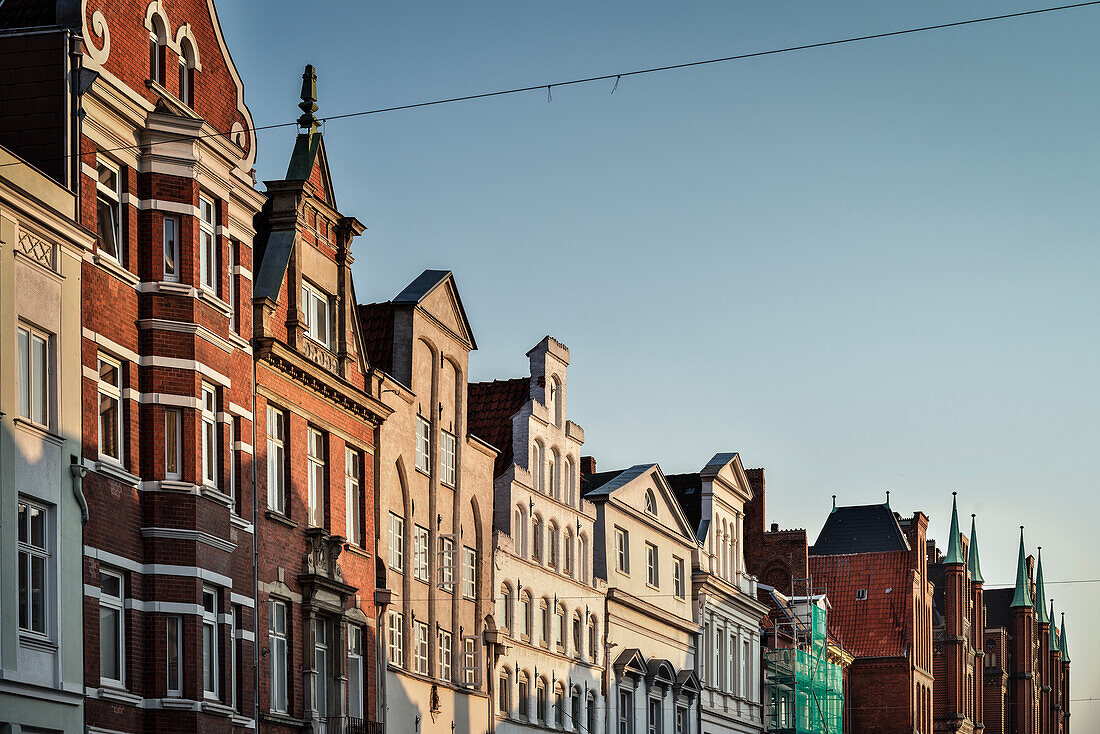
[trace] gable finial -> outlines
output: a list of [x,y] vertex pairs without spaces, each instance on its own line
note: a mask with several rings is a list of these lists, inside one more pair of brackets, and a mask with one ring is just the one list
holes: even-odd
[[303,81],[301,95],[301,101],[298,106],[304,112],[297,121],[300,128],[308,128],[310,133],[316,132],[319,126],[319,122],[314,113],[318,110],[316,85],[317,77],[314,65],[307,65],[303,74]]

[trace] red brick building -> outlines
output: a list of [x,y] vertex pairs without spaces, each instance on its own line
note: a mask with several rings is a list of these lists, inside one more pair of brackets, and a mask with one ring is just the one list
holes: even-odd
[[920,511],[905,519],[891,510],[888,504],[841,507],[835,506],[809,553],[809,569],[815,586],[824,589],[832,606],[829,616],[829,630],[855,658],[849,669],[849,684],[845,704],[850,713],[852,731],[868,734],[906,733],[932,734],[933,688],[931,625],[932,605],[932,585],[929,581],[925,550],[928,517]]
[[229,731],[253,726],[255,601],[253,583],[254,538],[251,447],[253,431],[251,323],[253,218],[264,204],[251,179],[256,143],[242,88],[211,3],[195,0],[61,3],[42,0],[12,0],[0,6],[0,71],[15,82],[4,100],[23,99],[27,114],[0,115],[0,138],[78,194],[77,220],[97,235],[96,246],[83,263],[83,486],[90,514],[83,538],[86,722],[88,730]]
[[365,230],[361,222],[338,211],[324,141],[316,117],[316,74],[311,66],[303,76],[301,127],[283,180],[265,182],[269,199],[258,221],[256,284],[253,292],[256,393],[257,529],[261,550],[258,560],[258,634],[266,651],[260,660],[259,711],[265,731],[300,730],[305,723],[327,731],[355,730],[364,721],[376,720],[375,508],[375,451],[378,426],[391,411],[377,400],[381,377],[369,365],[356,313],[351,273],[353,239]]

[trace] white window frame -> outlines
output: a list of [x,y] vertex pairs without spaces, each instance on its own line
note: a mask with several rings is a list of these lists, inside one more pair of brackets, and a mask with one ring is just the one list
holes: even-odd
[[422,416],[417,415],[416,434],[415,468],[419,471],[431,476],[431,422]]
[[[313,284],[303,279],[302,284],[302,308],[300,316],[307,337],[328,349],[332,348],[331,300],[329,295]],[[316,310],[320,306],[322,311],[319,315]]]
[[324,433],[312,426],[307,426],[307,476],[308,522],[310,526],[321,527],[324,523],[324,511],[325,467],[324,448],[325,438]]
[[429,548],[430,542],[428,529],[419,525],[414,525],[414,561],[413,576],[415,580],[425,583],[430,583]]
[[345,496],[346,536],[348,540],[356,545],[361,545],[361,525],[360,508],[362,500],[362,485],[361,481],[362,461],[360,452],[349,447],[345,447]]
[[364,718],[364,697],[365,671],[363,652],[363,629],[356,625],[348,625],[347,631],[348,639],[348,716],[355,718]]
[[454,586],[456,558],[455,549],[455,535],[438,535],[438,553],[439,587],[446,591],[452,591]]
[[660,588],[659,550],[655,544],[647,542],[645,545],[646,549],[646,562],[647,570],[646,579],[649,586],[655,588]]
[[226,299],[225,299],[230,308],[230,320],[229,325],[231,331],[237,332],[238,328],[238,306],[236,302],[236,277],[235,270],[238,258],[237,247],[231,240],[228,247],[227,280],[228,289]]
[[[220,646],[218,618],[219,607],[218,603],[219,595],[218,590],[212,587],[203,587],[202,596],[203,603],[202,622],[202,647],[201,652],[202,658],[202,690],[204,699],[215,700],[219,699],[220,683]],[[208,687],[207,674],[208,670],[211,678],[210,683],[212,687]]]
[[269,698],[269,707],[272,712],[288,713],[288,632],[287,625],[289,606],[286,601],[271,598],[269,608],[269,645],[271,652],[271,671]]
[[629,536],[629,532],[622,528],[615,526],[616,552],[616,567],[619,572],[629,575],[630,571]]
[[182,53],[179,57],[179,93],[178,98],[187,107],[192,107],[194,102],[192,98],[193,81],[194,68]]
[[685,575],[686,569],[684,559],[677,556],[673,556],[673,571],[674,593],[675,597],[683,600],[686,596],[686,582]]
[[[97,253],[123,266],[125,249],[122,239],[121,172],[120,167],[103,159],[97,159],[96,187],[97,197]],[[103,247],[100,236],[104,230],[103,223],[99,222],[100,204],[104,204],[111,214],[110,235],[113,239],[116,252],[112,254]],[[115,185],[113,189],[102,181],[104,169],[114,176]]]
[[739,688],[739,684],[737,680],[737,672],[738,668],[737,663],[738,642],[737,633],[733,630],[728,630],[726,640],[726,647],[725,656],[727,665],[725,690],[731,694],[735,694]]
[[[123,464],[125,456],[123,437],[123,405],[122,392],[123,362],[100,352],[97,357],[98,374],[97,383],[97,422],[99,438],[99,456],[101,461],[105,460],[119,465]],[[114,457],[104,452],[104,432],[102,406],[104,399],[114,401],[116,418],[113,429],[118,456]],[[117,382],[113,384],[102,379],[104,365],[114,368]]]
[[554,628],[553,632],[555,648],[560,652],[564,654],[566,648],[566,644],[568,617],[564,605],[558,604],[555,611]]
[[[664,708],[663,701],[659,698],[651,695],[648,699],[647,713],[648,727],[648,734],[663,734],[663,718]],[[656,707],[656,716],[654,711]]]
[[[53,340],[52,335],[20,321],[17,330],[18,337],[19,415],[32,423],[48,429],[51,421],[51,385]],[[39,345],[41,350],[41,365],[35,365]]]
[[512,630],[512,596],[511,589],[507,584],[503,584],[498,592],[498,598],[497,611],[499,619],[495,620],[498,627],[507,630]]
[[202,461],[202,481],[205,486],[217,489],[219,480],[220,454],[218,442],[217,419],[217,391],[215,387],[207,383],[202,383],[200,394],[201,420],[200,424]]
[[[171,615],[166,618],[166,691],[168,697],[183,697],[183,677],[184,673],[183,656],[183,617],[179,615]],[[175,645],[173,654],[173,644]]]
[[150,61],[149,76],[150,80],[158,84],[163,85],[164,81],[163,77],[161,60],[164,46],[159,36],[155,31],[151,31],[149,35],[149,43]]
[[463,558],[462,581],[463,585],[462,592],[463,598],[472,601],[477,599],[477,553],[474,548],[467,546],[463,546],[462,551]]
[[285,444],[287,427],[287,416],[285,412],[269,404],[267,408],[267,481],[268,508],[286,515],[286,448]]
[[455,435],[446,431],[441,431],[441,481],[445,486],[452,487],[456,486],[457,469],[456,468],[456,439]]
[[[100,568],[100,595],[99,599],[100,615],[100,629],[103,624],[103,610],[109,610],[116,614],[116,640],[118,647],[112,652],[118,656],[119,678],[113,678],[103,674],[103,668],[101,664],[100,677],[101,683],[106,683],[118,688],[125,688],[126,671],[125,604],[125,576],[121,573]],[[104,587],[104,579],[112,579],[118,583],[118,596],[107,593]],[[100,633],[100,659],[102,663],[104,653],[103,646],[103,637]]]
[[530,640],[531,636],[532,618],[531,620],[533,601],[532,597],[528,591],[521,591],[519,595],[519,613],[520,621],[517,627],[520,636],[525,636]]
[[162,238],[164,258],[163,266],[163,281],[179,282],[181,278],[180,267],[181,248],[180,244],[181,222],[179,216],[164,215],[162,226]]
[[182,476],[182,411],[177,408],[166,408],[164,413],[165,423],[165,478],[171,480],[180,480]]
[[479,686],[480,680],[479,650],[476,637],[467,635],[462,637],[463,651],[463,661],[462,684],[469,687],[474,687]]
[[445,681],[451,681],[453,673],[453,639],[450,632],[443,629],[438,629],[438,638],[439,678]]
[[426,622],[418,621],[414,621],[414,672],[421,675],[428,675],[429,671],[429,630]]
[[387,621],[387,660],[390,666],[403,667],[404,651],[403,628],[403,616],[400,612],[389,611]]
[[388,563],[390,568],[395,571],[400,573],[404,573],[404,518],[390,511],[389,536],[389,544]]
[[329,621],[323,617],[315,617],[313,621],[313,662],[314,674],[312,678],[312,691],[313,707],[322,721],[327,719],[330,682],[329,667]]
[[218,240],[215,229],[216,215],[216,206],[214,200],[200,193],[199,200],[199,258],[200,288],[218,297],[220,288],[220,282],[218,266]]

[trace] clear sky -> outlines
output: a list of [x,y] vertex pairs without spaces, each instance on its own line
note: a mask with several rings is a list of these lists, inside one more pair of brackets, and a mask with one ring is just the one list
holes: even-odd
[[[529,94],[329,123],[325,131],[340,208],[369,226],[356,247],[356,287],[361,301],[390,299],[425,267],[453,269],[480,347],[470,360],[474,380],[526,375],[525,352],[549,332],[572,348],[568,406],[603,469],[657,460],[667,472],[693,470],[718,451],[739,450],[746,466],[766,466],[769,523],[807,528],[812,543],[836,493],[845,505],[881,501],[890,489],[895,510],[928,512],[933,538],[947,534],[951,491],[957,489],[965,527],[977,512],[984,574],[990,585],[1012,583],[1019,524],[1025,524],[1028,551],[1042,544],[1048,581],[1100,578],[1095,548],[1100,400],[1098,197],[1100,94],[1100,6],[624,80],[612,96],[610,82]],[[321,116],[1041,7],[1043,0],[772,2],[312,2],[233,0],[218,8],[258,126],[294,119],[304,63],[318,67]],[[1100,697],[1100,625],[1094,624],[1100,584],[1049,584],[1058,611],[1066,610],[1076,698]],[[258,168],[261,180],[283,176],[295,131],[261,133]],[[1100,731],[1100,701],[1073,703],[1075,731]]]

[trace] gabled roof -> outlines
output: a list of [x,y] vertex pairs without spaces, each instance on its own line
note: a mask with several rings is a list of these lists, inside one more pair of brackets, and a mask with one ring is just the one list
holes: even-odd
[[910,550],[909,544],[893,512],[884,504],[836,507],[829,515],[813,546],[809,550],[810,556],[823,556],[841,554],[889,552]]
[[500,477],[514,463],[513,434],[513,417],[530,399],[530,378],[525,377],[499,381],[472,383],[468,384],[467,401],[467,431],[482,439],[499,450],[495,464],[494,477]]
[[701,690],[701,686],[698,678],[694,671],[690,669],[684,669],[677,675],[673,691],[675,696],[685,695],[692,699],[699,694]]
[[337,208],[323,137],[320,131],[306,133],[301,133],[297,136],[288,167],[285,179],[289,181],[314,181],[320,188],[318,195],[333,209]]
[[617,489],[625,485],[648,471],[656,465],[653,464],[639,464],[624,470],[618,470],[586,475],[582,478],[582,494],[586,497],[608,496]]
[[456,307],[458,319],[465,333],[458,335],[468,340],[471,349],[477,350],[476,342],[451,271],[447,270],[424,270],[390,302],[398,306],[421,305],[433,292],[449,283]]
[[638,648],[627,648],[619,654],[612,666],[620,676],[625,675],[633,674],[641,676],[646,674],[648,669],[645,659]]
[[[657,464],[639,464],[625,470],[582,476],[582,496],[596,502],[607,500],[616,491],[625,487],[634,481],[646,475],[652,475],[654,487],[677,522],[682,535],[690,539],[691,543],[698,543],[695,531],[676,498],[665,476]],[[674,530],[665,522],[664,527]]]
[[[832,606],[828,619],[829,630],[842,641],[844,647],[856,657],[897,657],[905,654],[905,629],[908,616],[906,610],[911,588],[909,558],[908,550],[890,552],[809,556],[809,567],[816,584],[823,582],[827,585],[827,594]],[[856,598],[859,590],[866,590],[866,599]]]
[[693,473],[665,475],[667,480],[690,523],[695,530],[696,536],[700,543],[705,540],[711,523],[711,516],[703,516],[702,508],[703,482],[715,482],[723,470],[731,466],[738,483],[743,485],[750,498],[754,492],[751,482],[741,464],[738,452],[724,452],[715,454],[699,472]]

